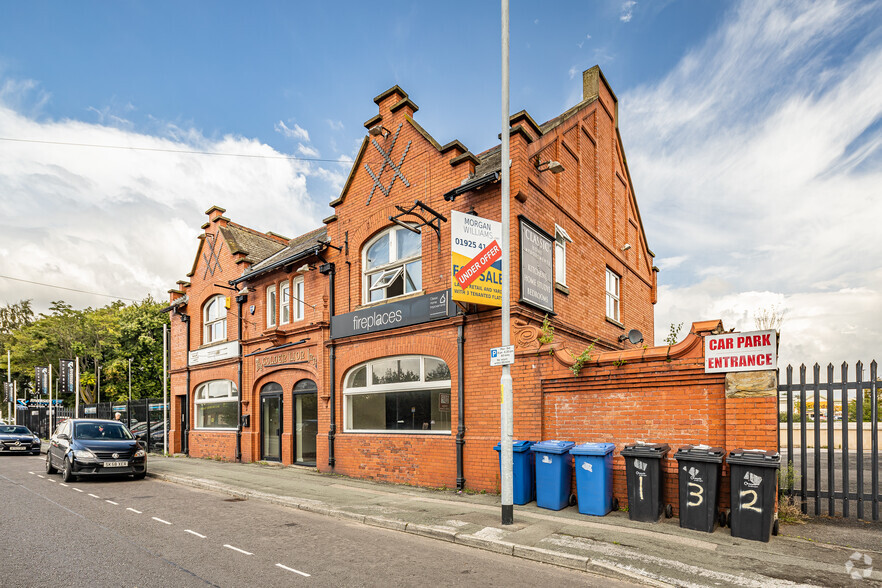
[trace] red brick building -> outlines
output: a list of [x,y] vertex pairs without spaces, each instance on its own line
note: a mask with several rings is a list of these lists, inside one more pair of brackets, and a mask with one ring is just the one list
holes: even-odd
[[[189,281],[172,291],[172,449],[195,456],[316,465],[321,470],[411,484],[496,490],[499,468],[492,447],[499,439],[499,367],[489,367],[489,349],[501,345],[499,305],[451,300],[454,275],[452,226],[466,218],[500,221],[500,146],[475,154],[457,140],[442,145],[414,120],[418,107],[397,85],[373,99],[378,109],[365,125],[368,132],[326,226],[292,240],[244,228],[222,217],[223,209],[210,208]],[[617,125],[617,99],[597,66],[583,73],[583,100],[559,116],[540,125],[524,110],[511,117],[511,234],[511,312],[517,359],[514,367],[515,437],[537,440],[557,430],[543,396],[543,382],[593,344],[594,353],[652,348],[656,277]],[[557,359],[537,352],[540,343],[568,343]],[[625,337],[632,328],[642,332],[646,344],[635,348]],[[595,440],[589,426],[576,441]],[[553,330],[539,330],[545,316]]]

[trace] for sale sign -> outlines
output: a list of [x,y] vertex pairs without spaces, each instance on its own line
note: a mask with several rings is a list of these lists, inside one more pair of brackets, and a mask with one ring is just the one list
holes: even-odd
[[501,242],[502,230],[501,223],[453,210],[451,217],[452,300],[500,307],[502,304],[502,253]]
[[743,333],[729,333],[718,335],[705,336],[705,373],[750,371],[776,369],[777,363],[777,355],[776,332],[772,330]]

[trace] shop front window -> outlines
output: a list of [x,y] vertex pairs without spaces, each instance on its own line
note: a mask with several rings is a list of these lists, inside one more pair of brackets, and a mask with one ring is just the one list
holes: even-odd
[[201,384],[196,388],[194,401],[196,416],[196,429],[236,429],[238,409],[238,392],[234,383],[229,380],[215,380]]
[[345,420],[345,430],[353,432],[416,432],[449,433],[451,429],[451,393],[450,372],[446,363],[439,359],[425,356],[397,356],[371,361],[351,369],[344,380]]

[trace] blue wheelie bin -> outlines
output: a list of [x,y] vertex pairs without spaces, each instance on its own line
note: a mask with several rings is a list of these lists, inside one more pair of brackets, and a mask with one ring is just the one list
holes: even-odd
[[536,461],[535,465],[537,506],[553,510],[560,510],[569,505],[572,480],[572,458],[568,451],[576,444],[568,441],[550,440],[537,443],[530,448],[536,455]]
[[586,443],[571,448],[570,453],[575,458],[576,483],[578,502],[578,511],[582,514],[604,516],[614,509],[614,501],[612,492],[613,478],[613,452],[616,446],[611,443]]
[[[524,505],[535,499],[535,456],[529,449],[535,442],[522,440],[513,440],[513,504]],[[501,444],[497,444],[494,448],[499,454],[501,472]]]

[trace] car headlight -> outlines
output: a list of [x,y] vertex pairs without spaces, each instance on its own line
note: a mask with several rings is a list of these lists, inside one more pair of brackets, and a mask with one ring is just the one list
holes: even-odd
[[133,457],[138,458],[147,456],[146,455],[146,451],[143,449],[139,449],[135,452]]
[[41,439],[38,437],[34,437],[34,443],[37,444],[41,444]]
[[74,450],[73,452],[75,459],[88,460],[95,460],[96,456],[90,451],[86,449],[81,450]]

